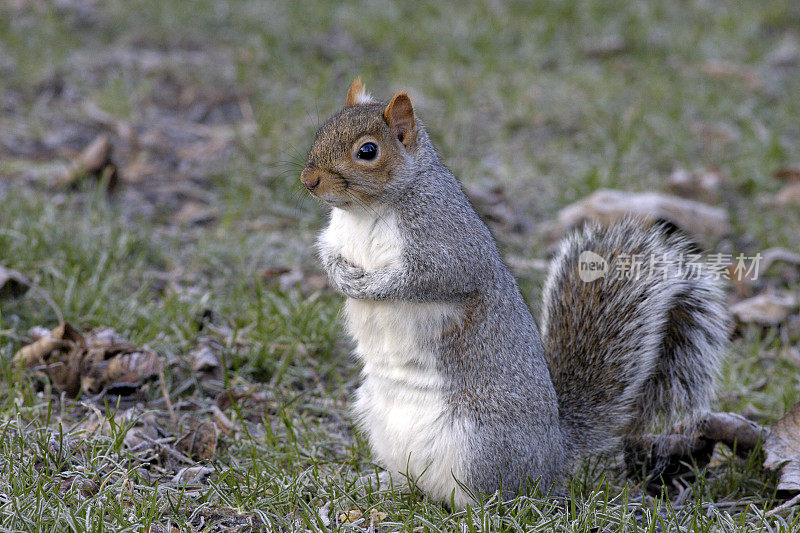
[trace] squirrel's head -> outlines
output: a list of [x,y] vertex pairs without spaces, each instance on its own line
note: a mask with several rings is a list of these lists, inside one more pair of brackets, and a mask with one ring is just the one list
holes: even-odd
[[397,92],[388,104],[375,101],[367,94],[360,78],[356,78],[348,89],[344,108],[321,126],[317,133],[300,177],[301,181],[311,194],[334,207],[345,208],[364,208],[380,200],[408,166],[418,147],[419,125],[415,118],[410,98],[405,92]]

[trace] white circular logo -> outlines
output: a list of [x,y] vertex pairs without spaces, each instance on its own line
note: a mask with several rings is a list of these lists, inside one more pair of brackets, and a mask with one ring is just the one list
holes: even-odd
[[608,269],[608,263],[605,258],[591,251],[587,250],[579,254],[578,263],[578,273],[581,280],[585,282],[590,282],[603,277],[606,273]]

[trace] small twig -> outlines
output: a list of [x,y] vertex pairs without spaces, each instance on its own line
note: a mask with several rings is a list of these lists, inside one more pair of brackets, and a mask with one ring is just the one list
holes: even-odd
[[211,409],[212,413],[219,425],[223,427],[227,432],[234,430],[236,426],[222,411],[217,405],[212,405]]
[[800,500],[800,493],[799,493],[789,500],[767,512],[765,514],[766,517],[772,516],[797,504]]
[[751,500],[736,500],[738,501],[722,502],[707,502],[703,504],[703,508],[715,507],[719,507],[723,508],[744,506],[756,503],[755,501]]
[[177,423],[177,418],[174,411],[168,391],[166,389],[165,377],[163,369],[163,365],[159,365],[158,373],[161,387],[161,391],[168,411],[171,419],[173,423]]
[[673,503],[673,506],[682,506],[689,492],[688,488],[683,485],[678,479],[673,479],[672,484],[675,489],[678,490],[678,494]]

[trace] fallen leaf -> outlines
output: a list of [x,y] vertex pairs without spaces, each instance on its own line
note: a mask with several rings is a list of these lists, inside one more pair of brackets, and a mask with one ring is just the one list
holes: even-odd
[[355,508],[346,513],[340,513],[339,518],[339,523],[354,523],[360,521],[363,517],[363,513],[359,509]]
[[73,475],[62,478],[60,484],[59,488],[62,493],[67,493],[71,491],[76,491],[76,496],[81,500],[87,499],[96,494],[99,486],[99,483],[97,479],[88,479],[79,475]]
[[100,327],[92,330],[86,338],[86,342],[89,347],[98,348],[108,345],[117,344],[126,344],[127,340],[121,335],[111,328],[105,327]]
[[172,482],[176,484],[182,485],[190,483],[199,483],[209,474],[213,473],[214,469],[201,465],[186,467],[180,469],[177,474],[173,477]]
[[258,275],[265,281],[269,281],[273,280],[281,275],[291,272],[291,269],[286,267],[272,267],[261,270]]
[[158,376],[161,368],[161,359],[155,352],[129,344],[124,338],[110,328],[101,328],[82,334],[68,323],[63,323],[53,331],[19,350],[13,360],[25,367],[33,367],[47,375],[56,390],[65,392],[71,396],[77,396],[82,389],[92,394],[103,392],[124,395],[134,392],[147,380]]
[[738,80],[742,82],[750,89],[756,89],[764,87],[764,82],[758,71],[749,66],[728,61],[709,61],[701,67],[702,72],[712,78],[726,78]]
[[381,521],[385,520],[388,516],[387,512],[380,511],[374,508],[370,510],[370,516],[376,521]]
[[48,359],[58,350],[71,349],[75,344],[79,344],[85,342],[82,335],[69,323],[64,323],[51,331],[48,330],[47,334],[43,335],[32,343],[22,348],[14,355],[13,360],[23,366],[27,367],[46,364]]
[[688,234],[707,240],[716,240],[730,233],[730,225],[727,212],[721,208],[667,194],[655,193],[634,193],[625,191],[601,189],[584,199],[565,207],[558,213],[554,236],[560,236],[589,221],[607,225],[615,222],[629,215],[637,216],[650,221],[668,221]]
[[667,178],[668,185],[671,191],[680,196],[691,199],[711,203],[715,203],[719,201],[720,192],[723,181],[723,177],[717,172],[709,171],[703,171],[693,172],[683,169],[677,169]]
[[771,326],[779,324],[785,320],[798,303],[796,297],[790,293],[765,293],[742,301],[735,304],[731,307],[731,313],[740,323],[751,323],[766,326]]
[[105,135],[99,135],[79,154],[71,166],[55,183],[55,187],[76,187],[80,178],[84,176],[92,176],[100,180],[106,180],[109,191],[116,186],[118,178],[118,170],[110,158],[112,146],[109,137]]
[[800,404],[795,404],[783,417],[773,424],[769,433],[765,439],[763,447],[765,454],[764,467],[773,470],[780,469],[780,479],[778,485],[778,490],[800,491]]
[[238,404],[241,400],[246,399],[255,394],[256,389],[256,385],[252,385],[248,389],[240,390],[223,390],[216,396],[215,401],[218,408],[224,411],[231,407],[234,404]]
[[157,377],[161,366],[161,359],[155,352],[135,347],[129,344],[107,344],[94,347],[80,355],[81,363],[81,384],[83,389],[93,394],[97,394],[105,390],[107,393],[121,395],[130,394],[140,387],[144,381]]
[[790,166],[788,167],[784,167],[779,169],[774,172],[773,176],[777,179],[785,181],[800,182],[800,166]]
[[0,299],[12,298],[18,298],[22,296],[27,292],[31,285],[27,278],[19,272],[0,266]]
[[176,450],[195,460],[209,460],[213,458],[216,451],[219,434],[219,429],[214,422],[189,415],[183,419],[183,432],[180,438],[176,441],[174,446]]
[[179,224],[196,225],[203,225],[213,223],[217,218],[215,211],[204,204],[192,201],[188,201],[183,204],[181,208],[170,217],[171,221]]
[[149,409],[140,404],[124,410],[117,410],[112,417],[107,417],[105,413],[90,404],[83,404],[93,410],[92,415],[80,423],[77,429],[89,437],[97,435],[107,436],[118,435],[121,427],[124,432],[123,443],[126,449],[150,462],[154,453],[159,455],[164,466],[183,476],[206,475],[198,470],[179,473],[179,467],[186,466],[192,467],[199,466],[196,461],[212,459],[216,451],[218,431],[214,422],[207,416],[186,414],[177,426],[166,412]]
[[158,168],[151,164],[140,161],[135,161],[122,168],[122,178],[126,183],[139,184],[154,176],[158,173]]
[[151,524],[146,533],[180,533],[180,529],[174,525],[167,526],[156,524]]
[[217,405],[212,405],[211,410],[215,422],[225,433],[229,435],[236,428],[236,424],[228,418]]

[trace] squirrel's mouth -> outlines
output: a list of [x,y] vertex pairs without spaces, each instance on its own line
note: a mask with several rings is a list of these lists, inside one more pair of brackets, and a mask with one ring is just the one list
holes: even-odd
[[327,195],[313,195],[320,203],[324,203],[336,208],[346,209],[347,207],[351,206],[353,202],[350,201],[337,195],[325,194]]
[[321,203],[325,203],[332,207],[344,209],[350,208],[360,204],[365,204],[366,200],[359,192],[358,187],[353,187],[349,180],[337,172],[321,171],[319,169],[306,167],[301,175],[301,181],[309,193]]

